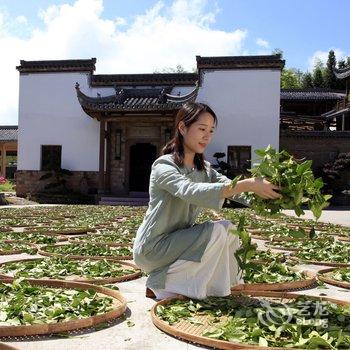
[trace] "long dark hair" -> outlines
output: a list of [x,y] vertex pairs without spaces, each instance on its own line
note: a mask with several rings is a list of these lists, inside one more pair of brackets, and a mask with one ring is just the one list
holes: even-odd
[[[183,121],[186,127],[188,127],[199,119],[199,117],[202,113],[207,112],[211,114],[214,119],[215,125],[219,124],[215,113],[209,106],[204,103],[191,102],[187,102],[181,107],[177,113],[175,120],[175,130],[174,137],[163,147],[162,151],[162,155],[169,154],[173,154],[175,163],[179,166],[184,166],[184,147],[183,143],[184,141],[183,137],[178,128],[180,121]],[[203,153],[196,153],[194,157],[194,163],[197,170],[204,170],[205,166]]]

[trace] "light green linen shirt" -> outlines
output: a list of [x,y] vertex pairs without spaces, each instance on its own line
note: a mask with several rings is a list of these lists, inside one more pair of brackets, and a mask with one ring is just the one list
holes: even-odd
[[[152,165],[150,179],[149,192],[150,198],[148,208],[143,221],[137,232],[133,248],[133,255],[135,263],[144,271],[149,274],[146,285],[150,288],[164,288],[166,276],[169,266],[178,259],[199,262],[211,237],[214,221],[208,221],[201,224],[194,224],[201,208],[211,208],[217,210],[221,209],[225,199],[220,196],[223,187],[232,181],[211,167],[210,163],[205,161],[206,169],[201,171],[179,166],[175,164],[172,154],[167,154],[156,159]],[[231,199],[242,202],[239,196],[235,196]]]

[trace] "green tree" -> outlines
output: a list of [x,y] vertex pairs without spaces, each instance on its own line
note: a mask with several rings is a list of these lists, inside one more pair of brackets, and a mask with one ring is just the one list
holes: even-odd
[[309,89],[307,88],[312,88],[313,86],[313,81],[312,74],[309,72],[305,72],[307,73],[303,74],[302,81],[302,88]]
[[283,69],[281,76],[281,88],[286,89],[292,89],[301,88],[301,84],[300,71],[294,68],[289,68],[291,69]]
[[316,87],[323,87],[325,86],[324,77],[324,71],[325,69],[323,63],[319,60],[317,61],[316,61],[313,72],[313,86]]
[[326,66],[324,73],[324,86],[331,89],[336,89],[338,85],[337,79],[333,71],[333,68],[336,67],[336,59],[335,54],[333,50],[329,50],[328,58]]
[[160,70],[155,70],[154,73],[186,73],[190,72],[186,70],[185,69],[181,64],[178,64],[175,68],[171,67],[164,67]]
[[282,49],[278,48],[275,48],[271,53],[272,55],[276,55],[279,54],[282,60],[283,57],[283,53],[284,54]]

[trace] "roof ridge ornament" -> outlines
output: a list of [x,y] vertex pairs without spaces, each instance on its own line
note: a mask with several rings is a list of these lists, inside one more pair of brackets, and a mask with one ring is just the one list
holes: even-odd
[[123,103],[125,99],[126,92],[124,88],[123,88],[118,92],[116,92],[116,96],[115,103],[118,104],[123,104]]
[[166,103],[167,99],[167,92],[166,94],[167,89],[165,88],[164,87],[161,91],[159,96],[157,100],[157,103],[161,104]]

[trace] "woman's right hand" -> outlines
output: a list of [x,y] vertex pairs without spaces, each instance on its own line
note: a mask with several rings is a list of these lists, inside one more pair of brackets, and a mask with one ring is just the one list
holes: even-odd
[[283,196],[279,193],[274,190],[280,190],[281,188],[271,183],[267,180],[263,178],[259,177],[248,178],[250,185],[250,191],[254,192],[255,193],[262,198],[267,199],[279,199],[283,197]]

